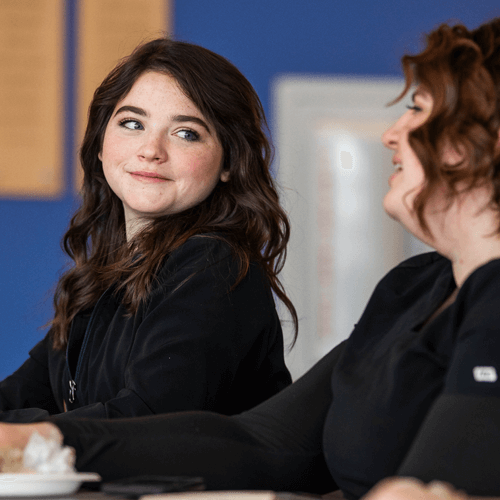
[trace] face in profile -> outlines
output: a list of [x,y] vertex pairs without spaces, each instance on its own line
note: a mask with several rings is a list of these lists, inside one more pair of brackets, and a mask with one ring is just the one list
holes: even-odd
[[420,238],[422,232],[413,208],[414,201],[421,189],[425,179],[422,165],[409,143],[409,133],[424,123],[431,113],[433,102],[432,96],[419,86],[413,95],[413,104],[383,135],[382,140],[385,146],[394,151],[393,160],[395,171],[388,180],[390,188],[383,201],[384,208],[388,215],[401,223],[411,232]]
[[141,75],[126,96],[117,103],[105,131],[102,149],[99,155],[106,180],[113,191],[123,203],[127,233],[142,220],[181,212],[198,204],[209,196],[218,182],[228,180],[228,173],[222,170],[223,150],[213,127],[194,104],[183,92],[175,79],[169,75],[150,71]]

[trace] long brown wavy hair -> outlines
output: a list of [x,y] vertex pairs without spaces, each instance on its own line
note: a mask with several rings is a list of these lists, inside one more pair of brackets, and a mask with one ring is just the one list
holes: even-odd
[[[424,216],[425,203],[436,193],[438,187],[446,186],[445,195],[449,204],[461,192],[485,185],[493,187],[490,206],[500,212],[500,153],[498,133],[500,128],[500,18],[496,18],[472,31],[461,25],[450,26],[443,23],[426,37],[426,47],[419,55],[406,55],[402,59],[406,82],[404,90],[394,102],[399,101],[408,91],[413,84],[419,84],[432,95],[434,102],[430,116],[425,123],[410,133],[409,138],[410,144],[422,164],[426,179],[423,188],[415,198],[414,207],[422,228],[431,235]],[[442,158],[443,148],[447,144],[463,155],[463,160],[457,164],[446,164]],[[500,222],[497,230],[500,234]]]
[[[194,235],[205,234],[210,237],[222,238],[228,242],[239,264],[237,283],[246,275],[251,261],[257,262],[266,274],[273,292],[289,310],[295,327],[293,343],[297,334],[297,315],[278,278],[286,257],[286,246],[289,239],[290,225],[286,214],[280,205],[277,190],[270,171],[272,148],[267,136],[267,125],[261,103],[253,87],[237,68],[223,57],[197,45],[164,38],[159,38],[139,46],[113,69],[95,92],[90,106],[87,126],[80,154],[84,174],[81,205],[73,217],[62,242],[63,249],[75,263],[59,280],[54,299],[55,315],[51,325],[53,348],[61,350],[67,346],[70,324],[78,312],[93,306],[104,291],[114,283],[130,315],[148,296],[156,275],[166,256]],[[229,172],[229,181],[218,183],[209,197],[196,206],[177,214],[154,218],[130,243],[126,238],[123,205],[107,184],[98,155],[102,148],[105,130],[117,103],[125,97],[139,77],[149,70],[171,75],[214,128],[223,149],[223,169]]]

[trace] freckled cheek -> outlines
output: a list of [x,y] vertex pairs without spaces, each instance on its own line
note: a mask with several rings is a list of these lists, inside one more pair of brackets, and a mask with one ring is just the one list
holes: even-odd
[[214,176],[218,174],[220,167],[220,160],[217,158],[212,158],[194,157],[189,160],[185,165],[185,172],[186,176],[191,178],[199,182],[207,182],[213,178]]
[[121,139],[112,135],[105,135],[101,154],[102,162],[106,161],[110,163],[117,163],[121,161],[130,154],[132,144],[128,141],[121,140]]

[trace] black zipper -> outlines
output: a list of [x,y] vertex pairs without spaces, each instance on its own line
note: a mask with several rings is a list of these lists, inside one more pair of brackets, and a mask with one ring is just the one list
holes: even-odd
[[69,365],[69,358],[68,354],[69,348],[69,340],[68,343],[66,355],[66,363],[69,376],[69,396],[68,401],[73,404],[75,400],[75,394],[77,390],[77,385],[76,380],[78,379],[85,352],[90,336],[90,332],[98,310],[105,296],[109,290],[108,288],[101,296],[98,300],[93,310],[87,326],[82,344],[79,355],[74,380],[72,377]]

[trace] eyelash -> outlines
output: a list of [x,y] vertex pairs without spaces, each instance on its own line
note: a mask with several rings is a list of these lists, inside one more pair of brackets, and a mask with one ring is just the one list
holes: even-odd
[[406,105],[407,109],[419,112],[422,111],[422,108],[418,106],[414,105],[410,106],[411,105]]
[[133,122],[138,123],[142,128],[142,126],[141,122],[135,119],[130,118],[126,118],[124,119],[119,121],[119,126],[123,127],[129,130],[139,130],[137,129],[132,129],[128,127],[124,126],[128,123],[132,123]]
[[195,137],[191,140],[184,138],[183,139],[189,142],[195,142],[199,140],[200,138],[200,134],[194,130],[188,129],[183,129],[178,132],[185,132],[193,135]]
[[[138,123],[142,128],[143,126],[140,121],[130,118],[126,118],[119,121],[119,126],[123,127],[129,130],[140,130],[140,128],[138,129],[132,129],[126,126],[126,124],[131,123]],[[181,138],[189,142],[195,142],[199,140],[200,138],[200,134],[194,130],[190,129],[183,129],[177,132],[183,132],[191,134],[194,136],[192,140],[181,137]]]

